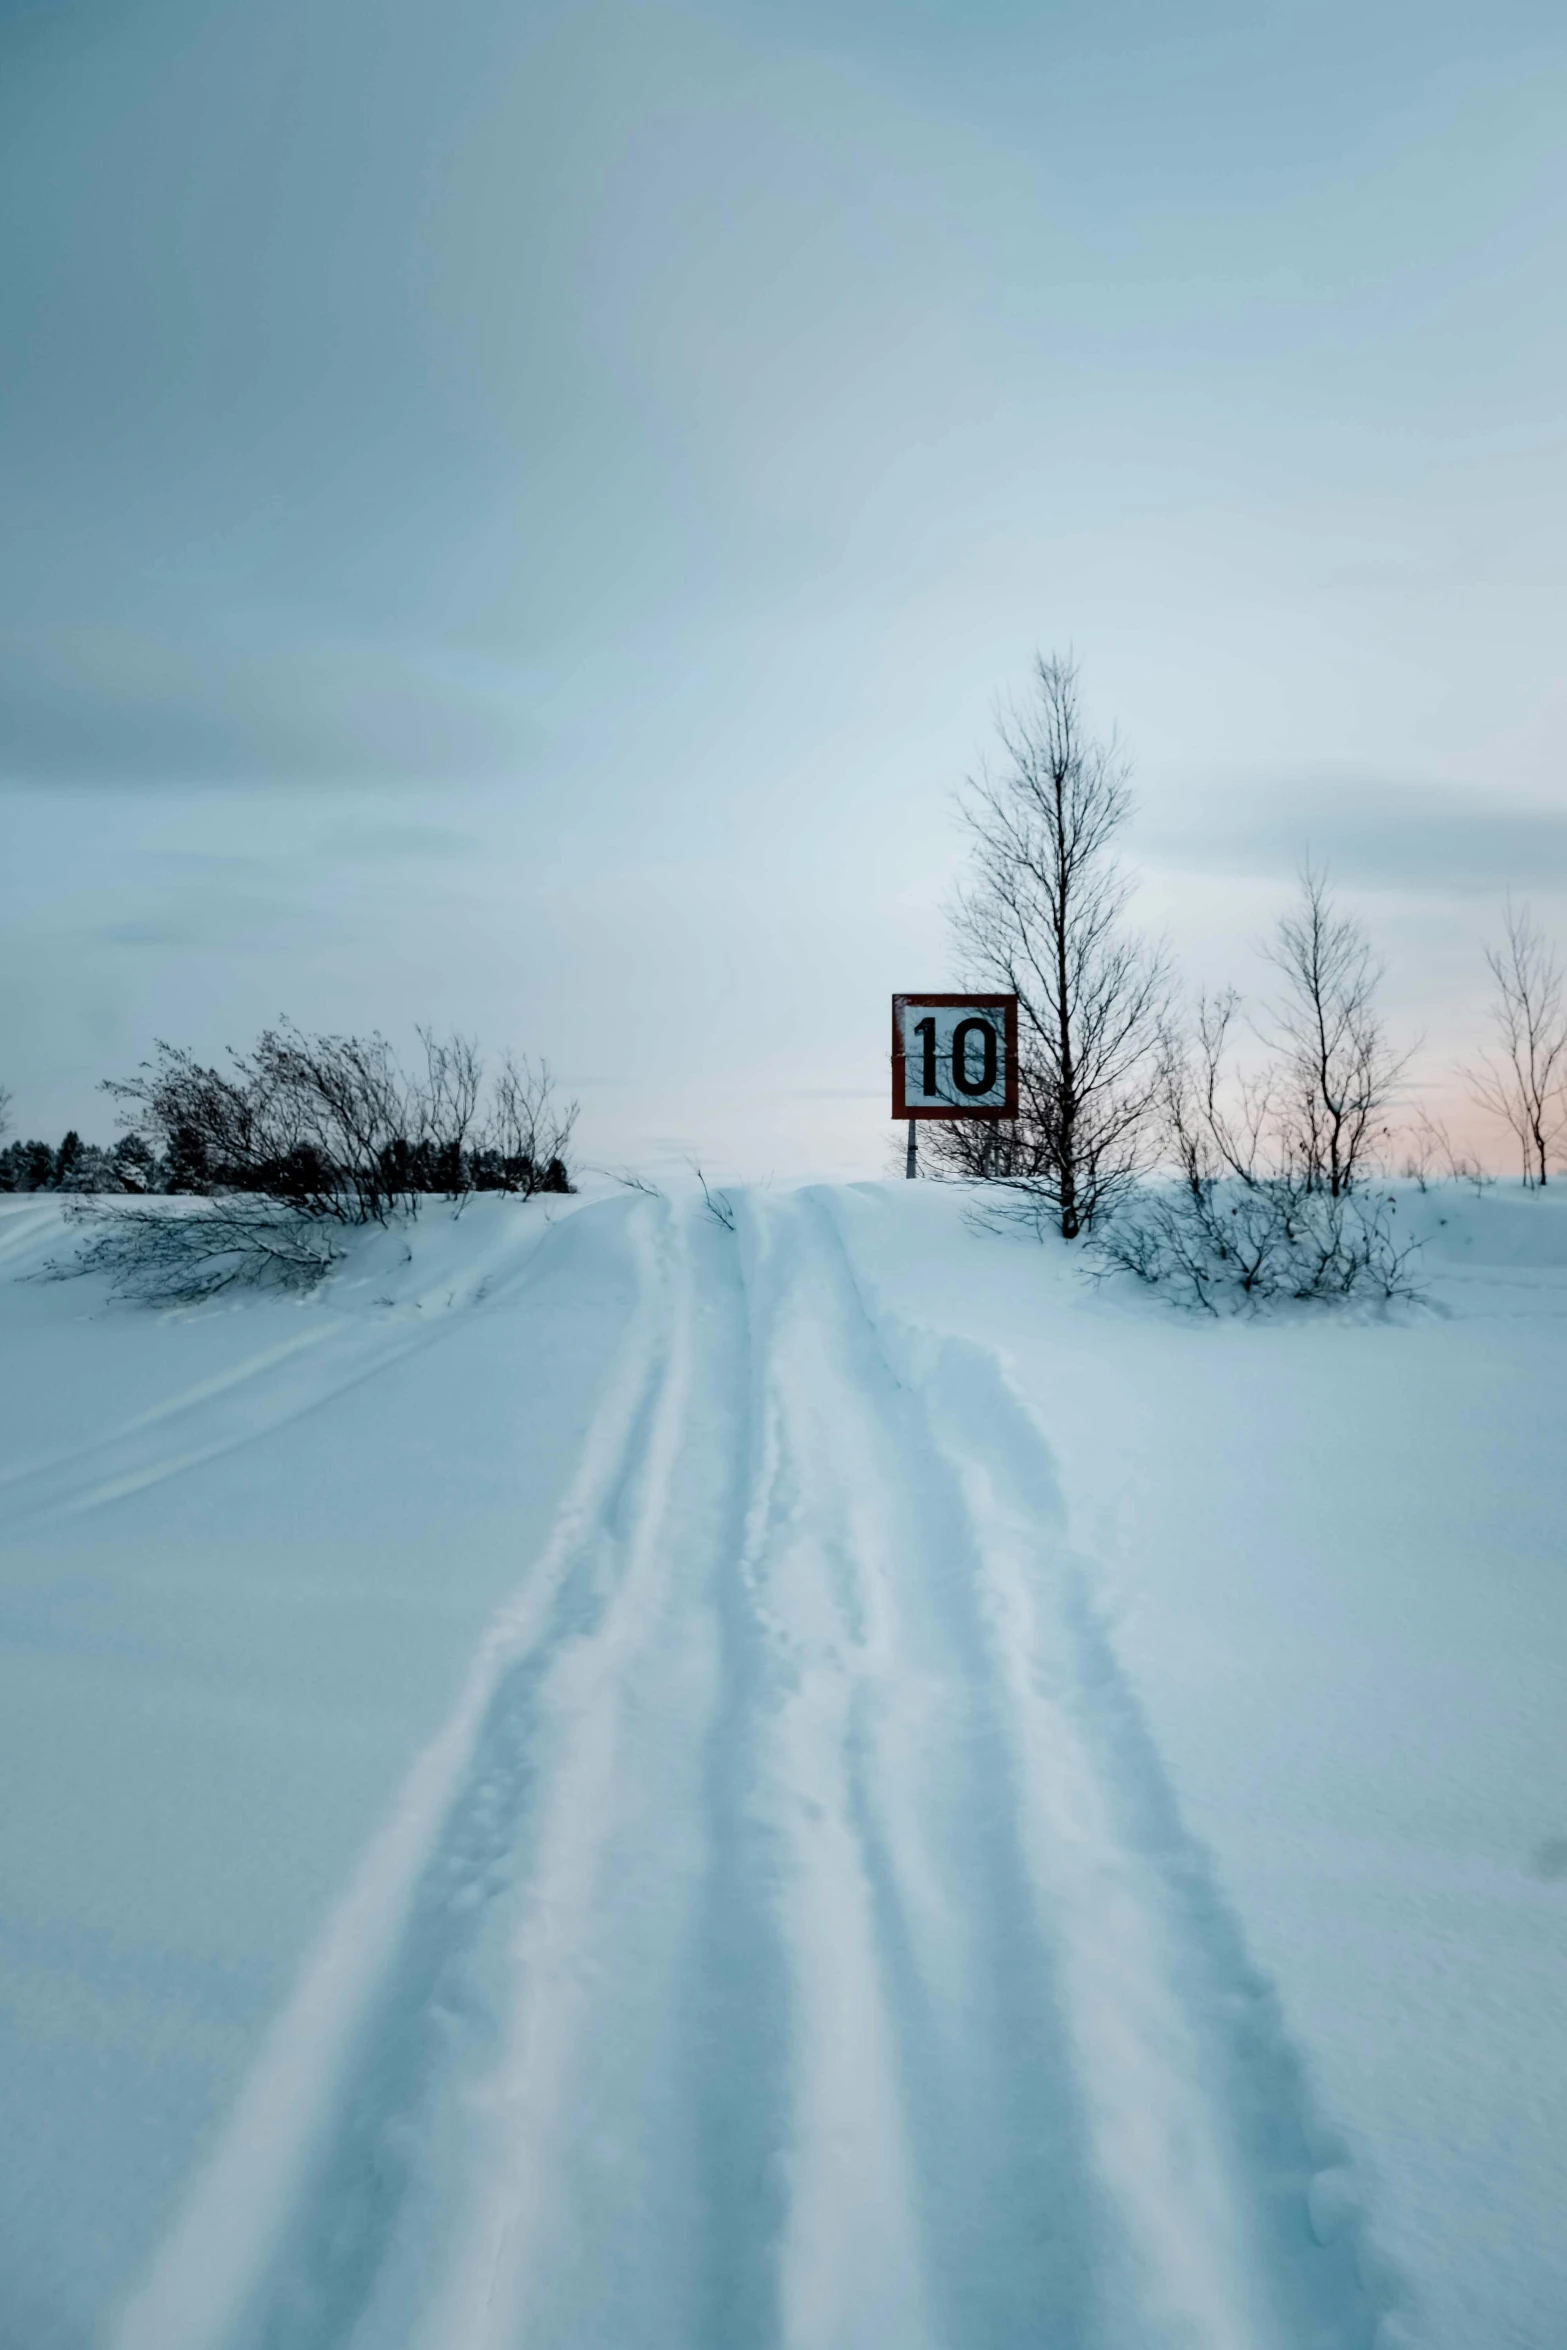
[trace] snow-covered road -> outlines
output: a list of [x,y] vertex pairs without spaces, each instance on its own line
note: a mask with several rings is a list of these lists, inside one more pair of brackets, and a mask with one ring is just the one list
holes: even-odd
[[880,1320],[862,1291],[829,1193],[739,1197],[734,1235],[698,1211],[646,1200],[622,1224],[638,1291],[629,1333],[546,1547],[482,1643],[453,1716],[424,1754],[259,2058],[222,2141],[117,2332],[117,2350],[611,2350],[868,2350],[1062,2343],[1093,2350],[1262,2350],[1371,2343],[1375,2322],[1349,2232],[1312,2227],[1314,2180],[1333,2160],[1274,2012],[1182,1826],[1071,1553],[1049,1459],[991,1355],[959,1339],[932,1346]]
[[[1395,1696],[1387,1666],[1402,1574],[1432,1596],[1427,1665],[1404,1612],[1397,1649],[1452,1697],[1462,1581],[1413,1538],[1407,1568],[1348,1434],[1403,1388],[1437,1509],[1444,1453],[1503,1458],[1478,1409],[1505,1358],[1532,1392],[1561,1348],[1554,1223],[1495,1293],[1534,1322],[1442,1352],[1444,1324],[1204,1335],[1082,1291],[1067,1264],[966,1231],[953,1198],[829,1187],[733,1193],[733,1231],[693,1200],[611,1197],[548,1224],[499,1208],[376,1243],[322,1300],[160,1318],[109,1310],[77,1284],[37,1291],[0,1494],[0,1757],[22,1795],[0,1822],[0,2097],[16,2156],[0,2186],[2,2350],[1273,2350],[1472,2346],[1476,2309],[1496,2344],[1551,2342],[1549,2117],[1525,2116],[1497,2066],[1441,2081],[1440,1988],[1471,1964],[1542,2084],[1564,2071],[1528,2006],[1561,1913],[1552,1884],[1496,1879],[1483,1938],[1462,1949],[1432,1878],[1398,1928],[1389,2000],[1439,2017],[1433,2044],[1394,2052],[1373,1966],[1323,2006],[1332,1968],[1304,1953],[1332,1839],[1309,1823],[1353,1764],[1387,1886],[1402,1883],[1401,1783],[1322,1686],[1355,1687],[1360,1635],[1422,1800],[1439,1798],[1433,1755],[1514,1824],[1537,1782],[1567,1612],[1514,1490],[1482,1614],[1513,1690],[1486,1718],[1487,1657],[1450,1718]],[[1183,1597],[1170,1673],[1147,1669],[1162,1531],[1149,1520],[1141,1679],[1128,1675],[1125,1585],[1082,1529],[1140,1479],[1164,1517],[1228,1510],[1207,1607]],[[1269,1509],[1289,1463],[1329,1441],[1379,1550],[1343,1562],[1299,1495],[1272,1566],[1230,1558],[1265,1521],[1209,1420],[1221,1392],[1223,1440],[1250,1454]],[[1224,1787],[1257,1780],[1270,1858],[1216,1808],[1182,1686],[1192,1660]],[[0,1232],[14,1262],[35,1263],[53,1210],[16,1208]],[[1511,2204],[1511,2237],[1472,2220],[1477,2178]],[[69,1434],[43,1392],[62,1361],[81,1383]],[[1324,1931],[1349,1939],[1366,1897],[1351,1888]],[[1513,1412],[1510,1461],[1547,1465]],[[1429,2142],[1400,2148],[1407,2111],[1429,2114]],[[1387,1495],[1416,1507],[1396,1459]]]

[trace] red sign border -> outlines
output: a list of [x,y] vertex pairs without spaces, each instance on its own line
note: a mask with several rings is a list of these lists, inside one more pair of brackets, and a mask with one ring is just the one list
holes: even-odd
[[[942,1120],[975,1119],[996,1121],[1018,1115],[1018,1000],[1016,994],[974,994],[910,991],[892,996],[892,1117],[896,1120]],[[1007,1064],[1007,1093],[1003,1104],[995,1106],[951,1107],[910,1106],[906,1099],[905,1061],[899,1012],[907,1004],[945,1009],[964,1008],[976,1011],[1002,1010],[1004,1014]]]

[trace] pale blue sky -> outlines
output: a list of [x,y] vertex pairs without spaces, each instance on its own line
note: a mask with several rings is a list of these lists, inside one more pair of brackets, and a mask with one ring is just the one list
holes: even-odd
[[1242,980],[1302,851],[1328,858],[1388,949],[1393,1007],[1435,1077],[1474,1028],[1481,938],[1509,881],[1567,934],[1564,612],[1567,21],[1558,7],[799,4],[530,6],[515,0],[0,0],[0,779],[3,1065],[25,1127],[109,1126],[91,1091],[163,1033],[211,1050],[282,1012],[325,1027],[435,1019],[548,1054],[583,1097],[588,1155],[618,1162],[695,1148],[722,1167],[881,1166],[886,994],[951,978],[940,908],[959,859],[948,798],[1036,645],[1075,645],[1095,715],[1118,722],[1136,758],[1143,909],[1204,975]]

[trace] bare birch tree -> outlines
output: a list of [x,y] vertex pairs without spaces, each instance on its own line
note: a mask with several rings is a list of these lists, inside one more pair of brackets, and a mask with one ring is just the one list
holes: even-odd
[[1289,1152],[1308,1186],[1338,1199],[1367,1174],[1405,1062],[1390,1049],[1377,1000],[1383,970],[1359,921],[1336,911],[1323,872],[1309,865],[1302,870],[1297,906],[1282,918],[1269,957],[1286,984],[1273,1012],[1270,1042],[1278,1056],[1276,1098]]
[[1005,766],[969,782],[963,809],[973,856],[973,877],[957,896],[953,918],[962,964],[977,982],[1018,995],[1021,1111],[1015,1127],[972,1137],[961,1127],[946,1127],[935,1148],[962,1171],[993,1175],[1026,1195],[1029,1210],[1073,1239],[1088,1227],[1146,1163],[1157,1101],[1160,1029],[1168,988],[1162,959],[1128,931],[1123,918],[1130,889],[1117,864],[1113,846],[1129,812],[1128,766],[1114,739],[1104,744],[1086,733],[1072,660],[1039,656],[1028,703],[998,721]]
[[1517,907],[1508,899],[1503,946],[1485,950],[1495,987],[1489,1013],[1498,1043],[1466,1074],[1472,1095],[1480,1106],[1506,1123],[1520,1146],[1525,1186],[1546,1185],[1551,1157],[1567,1134],[1567,996],[1562,969],[1551,946],[1534,925],[1527,905]]

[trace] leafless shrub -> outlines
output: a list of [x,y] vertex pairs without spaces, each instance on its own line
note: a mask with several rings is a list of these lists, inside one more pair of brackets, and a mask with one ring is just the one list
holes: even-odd
[[1485,950],[1494,985],[1490,1014],[1498,1044],[1466,1073],[1473,1098],[1483,1109],[1506,1123],[1520,1146],[1524,1185],[1545,1186],[1551,1161],[1567,1135],[1567,993],[1562,968],[1549,943],[1535,927],[1527,906],[1516,907],[1508,900],[1503,946]]
[[493,1083],[490,1112],[475,1165],[477,1186],[531,1196],[539,1191],[568,1191],[567,1157],[578,1112],[577,1103],[558,1104],[548,1063],[518,1062],[508,1050]]
[[1157,1046],[1168,981],[1160,958],[1127,931],[1123,918],[1129,890],[1114,858],[1114,843],[1128,813],[1127,764],[1115,743],[1094,741],[1084,729],[1075,667],[1070,660],[1040,657],[1036,664],[1030,703],[999,721],[1005,769],[970,782],[963,808],[974,860],[973,879],[957,898],[953,919],[963,966],[979,983],[1014,993],[1019,999],[1020,1111],[1015,1121],[935,1124],[929,1154],[950,1172],[1006,1184],[1014,1194],[1014,1212],[1070,1239],[1087,1230],[1146,1165],[1156,1096]]
[[120,1294],[187,1303],[243,1281],[298,1287],[319,1281],[342,1252],[330,1233],[415,1213],[422,1197],[435,1192],[461,1203],[475,1187],[523,1193],[571,1189],[565,1158],[576,1110],[557,1103],[548,1068],[504,1058],[485,1113],[483,1061],[471,1040],[419,1030],[423,1066],[407,1071],[385,1038],[307,1034],[285,1021],[219,1070],[164,1042],[136,1078],[109,1085],[131,1128],[111,1162],[169,1190],[197,1194],[204,1204],[188,1213],[94,1201],[77,1217],[90,1227],[77,1261],[79,1269],[107,1272]]
[[160,1150],[179,1188],[206,1194],[256,1192],[306,1218],[349,1225],[383,1221],[415,1195],[417,1155],[427,1122],[420,1102],[384,1037],[310,1036],[286,1023],[263,1033],[250,1054],[230,1054],[227,1072],[201,1065],[190,1052],[162,1042],[138,1078],[107,1084],[133,1128]]
[[457,1202],[467,1197],[474,1180],[472,1144],[483,1082],[483,1065],[475,1042],[456,1034],[443,1039],[427,1028],[417,1031],[426,1062],[422,1080],[405,1086],[406,1113],[418,1126],[412,1140],[413,1174],[428,1177],[419,1188],[438,1190]]
[[1423,1104],[1403,1129],[1400,1171],[1404,1178],[1415,1182],[1421,1192],[1426,1192],[1432,1179],[1448,1171],[1444,1161],[1451,1158],[1451,1144],[1444,1124],[1432,1118]]
[[1435,1119],[1422,1104],[1404,1128],[1400,1172],[1425,1192],[1433,1179],[1466,1180],[1478,1190],[1493,1180],[1474,1154],[1458,1149],[1443,1122]]
[[549,1068],[505,1056],[483,1111],[483,1065],[476,1046],[466,1038],[419,1030],[424,1066],[409,1073],[385,1038],[306,1034],[287,1022],[263,1033],[249,1054],[231,1054],[225,1070],[201,1065],[190,1052],[162,1043],[136,1079],[109,1083],[135,1136],[157,1156],[167,1188],[207,1195],[258,1193],[312,1219],[349,1225],[386,1222],[435,1192],[460,1201],[475,1187],[522,1193],[571,1188],[565,1160],[577,1108],[557,1103]]
[[1167,1030],[1161,1057],[1160,1090],[1166,1154],[1177,1169],[1174,1178],[1134,1190],[1095,1231],[1092,1242],[1102,1272],[1125,1272],[1164,1289],[1180,1303],[1216,1314],[1285,1300],[1321,1302],[1415,1297],[1415,1244],[1396,1239],[1392,1195],[1342,1178],[1334,1191],[1317,1160],[1299,1148],[1299,1092],[1290,1090],[1291,1067],[1250,1076],[1232,1071],[1226,1059],[1238,1001],[1232,992],[1201,1000],[1189,1039]]
[[1422,1294],[1416,1274],[1417,1243],[1399,1243],[1392,1226],[1397,1207],[1390,1194],[1363,1187],[1350,1194],[1305,1188],[1289,1175],[1246,1181],[1233,1177],[1205,1178],[1194,1186],[1173,1182],[1137,1192],[1094,1236],[1093,1247],[1105,1271],[1124,1271],[1166,1290],[1178,1301],[1215,1314],[1287,1300],[1306,1302],[1412,1299]]
[[67,1209],[68,1218],[86,1233],[73,1261],[51,1268],[56,1272],[105,1274],[113,1294],[142,1303],[195,1305],[239,1284],[307,1291],[322,1280],[343,1255],[332,1224],[286,1204],[253,1194],[235,1193],[184,1204],[81,1201]]

